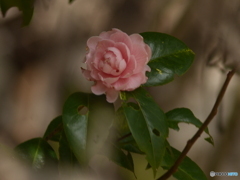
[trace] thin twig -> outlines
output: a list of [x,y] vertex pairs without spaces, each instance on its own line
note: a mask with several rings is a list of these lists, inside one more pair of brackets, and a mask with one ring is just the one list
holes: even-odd
[[63,124],[62,123],[60,124],[49,134],[44,138],[46,141],[50,140],[52,137],[58,133],[63,130]]
[[121,140],[126,138],[132,135],[133,134],[129,133],[117,139],[117,142],[121,141]]
[[217,113],[218,108],[222,100],[227,88],[230,81],[235,72],[234,69],[227,74],[227,77],[219,93],[216,101],[209,115],[205,121],[193,137],[189,140],[188,141],[184,149],[179,157],[171,168],[164,174],[159,178],[156,180],[165,180],[170,177],[173,173],[175,173],[178,167],[183,160],[184,159],[191,148],[196,141],[201,135],[211,121]]

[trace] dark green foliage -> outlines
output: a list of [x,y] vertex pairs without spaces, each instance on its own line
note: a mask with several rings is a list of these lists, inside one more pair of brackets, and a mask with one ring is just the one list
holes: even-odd
[[22,23],[24,26],[29,24],[32,18],[34,10],[34,4],[35,0],[0,0],[0,5],[3,16],[6,16],[7,11],[11,8],[13,7],[17,7],[21,12],[22,10],[23,17],[23,21]]
[[149,45],[152,51],[152,58],[148,64],[151,68],[151,72],[147,72],[148,80],[143,86],[153,86],[162,85],[168,83],[173,80],[175,75],[179,76],[184,74],[188,70],[192,63],[194,59],[194,54],[192,50],[187,47],[184,43],[177,39],[169,35],[161,33],[155,32],[146,32],[141,34],[144,39],[145,43]]

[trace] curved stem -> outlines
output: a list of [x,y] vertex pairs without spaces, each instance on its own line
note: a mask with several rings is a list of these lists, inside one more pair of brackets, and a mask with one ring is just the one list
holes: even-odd
[[129,133],[117,139],[117,142],[121,141],[121,140],[126,138],[132,135],[133,134]]
[[63,130],[63,124],[62,123],[60,124],[50,133],[49,134],[49,135],[44,138],[46,141],[50,140],[53,136]]
[[156,180],[165,180],[170,177],[173,173],[175,173],[178,167],[183,160],[186,156],[189,151],[193,145],[207,127],[211,121],[217,113],[218,108],[222,100],[227,88],[230,81],[235,72],[234,69],[227,74],[227,77],[219,93],[216,101],[210,113],[205,121],[196,133],[187,143],[181,154],[172,167],[164,174],[159,178]]

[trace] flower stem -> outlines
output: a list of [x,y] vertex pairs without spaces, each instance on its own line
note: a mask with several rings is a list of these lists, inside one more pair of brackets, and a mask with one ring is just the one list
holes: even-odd
[[235,72],[234,69],[227,74],[227,77],[219,93],[215,103],[210,113],[205,121],[196,133],[187,143],[181,154],[172,167],[164,174],[159,178],[156,180],[165,180],[171,176],[172,174],[176,172],[178,167],[183,160],[186,156],[189,151],[193,145],[207,127],[211,121],[217,113],[218,108],[222,100],[227,88],[230,81]]
[[63,130],[63,124],[62,123],[60,124],[50,133],[44,138],[46,141],[50,140],[53,136]]
[[133,134],[129,133],[117,139],[117,142],[121,141],[121,140],[126,138],[132,135]]

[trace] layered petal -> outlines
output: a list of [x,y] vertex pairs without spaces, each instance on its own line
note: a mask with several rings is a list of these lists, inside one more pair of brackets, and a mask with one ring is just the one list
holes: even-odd
[[95,81],[95,85],[91,87],[92,92],[97,95],[106,94],[107,101],[111,103],[115,101],[118,97],[120,91],[131,91],[137,88],[142,84],[144,84],[147,80],[146,71],[151,71],[150,67],[147,64],[151,57],[151,50],[149,46],[145,44],[142,37],[138,34],[134,34],[130,36],[123,32],[118,29],[112,29],[112,31],[103,32],[98,36],[91,37],[87,42],[88,51],[85,59],[86,69],[82,69],[82,73],[88,80]]
[[133,46],[131,54],[135,57],[137,65],[136,69],[135,69],[134,73],[137,73],[143,71],[143,70],[145,66],[148,62],[149,61],[148,54],[145,50],[145,47],[141,45],[137,45]]
[[96,81],[96,84],[95,85],[91,87],[92,92],[97,95],[100,95],[105,93],[107,89],[105,85],[103,85],[101,81]]
[[110,37],[111,40],[115,42],[120,42],[124,43],[131,51],[132,45],[132,43],[130,37],[125,33],[118,31],[120,32],[113,33]]
[[147,80],[147,76],[146,78],[145,73],[141,73],[143,72],[136,74],[133,75],[129,78],[127,78],[126,85],[124,90],[131,91],[139,87],[140,87],[141,84],[144,84]]
[[126,67],[122,74],[121,73],[121,78],[126,78],[132,75],[135,70],[137,66],[137,64],[136,60],[134,56],[131,56],[129,62],[128,62]]
[[143,45],[146,52],[148,56],[148,60],[150,60],[152,56],[152,52],[150,47],[146,44],[145,44],[142,36],[138,34],[133,34],[129,36],[131,39],[134,46],[137,44],[139,45],[139,44]]
[[132,39],[133,46],[138,45],[142,45],[144,47],[145,51],[146,52],[148,57],[148,62],[151,58],[152,54],[150,47],[146,44],[145,44],[142,36],[138,34],[132,34],[131,36],[130,34],[131,41]]
[[82,72],[86,79],[90,81],[93,80],[91,76],[91,71],[81,68]]
[[130,55],[130,51],[126,44],[119,42],[120,43],[116,43],[115,46],[121,53],[123,59],[127,62],[129,61]]
[[94,36],[90,38],[89,38],[87,42],[87,47],[92,50],[94,50],[96,47],[98,43],[98,42],[102,40],[102,38],[98,36]]
[[111,35],[112,34],[117,32],[121,32],[119,29],[115,28],[113,28],[112,31],[106,31],[108,32],[104,31],[105,32],[100,33],[99,37],[103,38],[104,39],[109,39]]
[[119,93],[120,92],[112,88],[109,88],[106,92],[107,101],[111,103],[115,102],[117,100]]
[[110,76],[107,74],[100,72],[98,74],[100,78],[100,79],[103,83],[104,84],[109,87],[111,87],[111,84],[115,83],[119,78],[120,77]]

